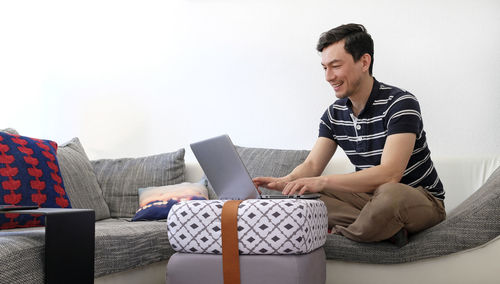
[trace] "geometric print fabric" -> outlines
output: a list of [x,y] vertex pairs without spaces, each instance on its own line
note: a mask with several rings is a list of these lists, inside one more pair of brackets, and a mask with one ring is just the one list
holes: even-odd
[[[238,236],[239,242],[238,247],[241,254],[281,255],[290,254],[306,254],[324,245],[326,238],[328,222],[326,207],[322,201],[316,200],[292,199],[287,200],[277,199],[264,200],[260,199],[249,199],[242,202],[238,208]],[[169,241],[173,249],[179,252],[190,253],[222,254],[221,225],[221,217],[222,207],[225,201],[221,200],[212,200],[204,201],[194,200],[179,203],[173,206],[167,220]]]

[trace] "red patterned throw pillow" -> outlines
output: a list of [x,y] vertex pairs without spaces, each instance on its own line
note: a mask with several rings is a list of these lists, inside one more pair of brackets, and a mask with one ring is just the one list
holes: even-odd
[[[17,205],[34,205],[45,208],[71,208],[70,202],[65,190],[56,155],[57,149],[57,144],[52,141],[32,138],[0,132],[0,204]],[[43,218],[39,215],[17,214],[7,213],[5,214],[0,214],[0,229],[4,229],[39,226],[44,225]]]

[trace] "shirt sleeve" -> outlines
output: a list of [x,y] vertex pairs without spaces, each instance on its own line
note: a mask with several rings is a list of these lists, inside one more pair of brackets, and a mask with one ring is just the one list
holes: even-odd
[[335,141],[336,141],[335,136],[333,132],[333,128],[330,121],[329,116],[329,107],[324,113],[321,118],[319,126],[319,137],[323,137],[331,139]]
[[404,93],[404,94],[396,98],[394,102],[390,106],[387,112],[386,119],[388,135],[396,134],[401,133],[414,133],[418,136],[421,132],[423,128],[423,124],[419,104],[416,98],[412,94],[408,93]]

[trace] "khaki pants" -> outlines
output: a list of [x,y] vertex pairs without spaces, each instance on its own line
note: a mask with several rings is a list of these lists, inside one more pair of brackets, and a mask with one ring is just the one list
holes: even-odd
[[372,193],[357,193],[335,192],[322,193],[321,199],[328,208],[329,227],[333,231],[353,240],[361,242],[371,242],[385,240],[397,233],[401,228],[405,228],[409,233],[415,233],[435,225],[445,219],[446,215],[443,202],[437,199],[421,187],[415,188],[399,183],[387,183],[379,187]]

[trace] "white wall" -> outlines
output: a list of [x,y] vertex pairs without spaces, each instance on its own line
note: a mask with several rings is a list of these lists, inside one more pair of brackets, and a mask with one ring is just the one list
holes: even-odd
[[431,149],[435,155],[479,155],[500,154],[500,95],[499,67],[500,63],[500,2],[483,0],[467,1],[382,1],[174,0],[166,1],[0,1],[0,127],[15,127],[24,135],[52,139],[61,143],[75,136],[79,136],[91,158],[138,156],[189,148],[189,143],[224,133],[229,133],[237,145],[310,150],[317,136],[319,118],[328,105],[335,99],[333,91],[325,81],[315,45],[320,33],[343,23],[358,22],[365,25],[375,41],[374,75],[379,80],[409,90],[419,98]]

